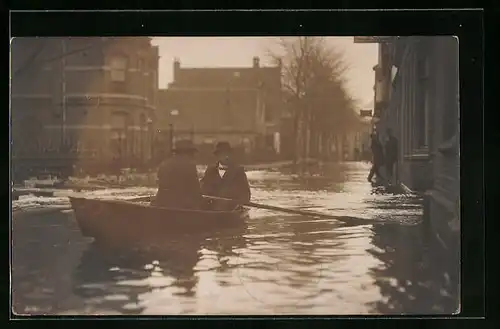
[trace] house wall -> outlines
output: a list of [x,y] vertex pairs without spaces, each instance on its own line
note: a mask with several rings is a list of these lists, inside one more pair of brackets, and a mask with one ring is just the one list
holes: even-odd
[[[240,145],[253,150],[270,148],[274,149],[274,136],[279,130],[282,107],[281,96],[281,67],[260,67],[258,58],[254,58],[252,66],[239,68],[183,68],[178,59],[173,62],[174,80],[166,89],[160,91],[160,105],[157,112],[158,121],[160,130],[166,132],[173,126],[175,136],[190,136],[198,144],[209,144],[221,140],[226,140],[235,145]],[[170,115],[175,109],[178,115]]]
[[[158,102],[157,91],[158,49],[150,45],[148,38],[93,38],[16,38],[12,44],[11,54],[13,72],[26,65],[27,54],[33,54],[35,50],[41,49],[31,64],[22,72],[12,77],[12,114],[13,152],[16,157],[15,164],[30,166],[39,159],[53,153],[61,157],[68,157],[75,165],[92,163],[97,166],[109,164],[115,155],[113,151],[112,128],[109,123],[114,112],[126,112],[130,119],[124,133],[126,141],[123,163],[133,158],[145,161],[151,157],[151,131],[155,127],[146,127],[148,121],[143,118],[153,118],[154,110]],[[112,76],[114,69],[111,64],[114,56],[122,56],[127,59],[124,71],[124,80],[119,82],[113,81]],[[29,120],[38,122],[40,127],[35,128],[36,124],[25,124]],[[68,153],[61,152],[62,143],[69,149]],[[29,131],[23,128],[27,125],[36,129]]]
[[399,180],[409,188],[424,193],[424,217],[428,225],[444,244],[451,248],[457,248],[455,231],[449,224],[458,220],[460,200],[459,112],[458,40],[454,37],[441,36],[437,37],[400,37],[392,45],[392,63],[397,69],[397,74],[392,84],[389,103],[382,113],[377,128],[383,132],[387,128],[391,127],[399,141]]

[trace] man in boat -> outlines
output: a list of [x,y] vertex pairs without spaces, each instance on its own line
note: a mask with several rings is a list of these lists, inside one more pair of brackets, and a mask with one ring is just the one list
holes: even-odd
[[197,151],[193,144],[190,140],[178,140],[175,144],[171,157],[164,161],[160,166],[158,173],[158,191],[155,199],[153,205],[164,207],[180,209],[200,209],[203,202],[194,156]]
[[217,162],[213,165],[208,166],[201,181],[201,189],[203,194],[216,197],[232,199],[236,202],[231,202],[214,200],[210,200],[208,207],[215,210],[230,210],[234,209],[240,204],[244,204],[250,201],[251,195],[250,188],[244,168],[236,164],[232,156],[232,150],[231,145],[227,142],[223,141],[216,144],[214,153],[217,158]]

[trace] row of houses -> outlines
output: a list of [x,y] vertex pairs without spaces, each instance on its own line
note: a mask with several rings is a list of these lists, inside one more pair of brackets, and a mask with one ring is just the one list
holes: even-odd
[[[168,153],[173,140],[177,138],[191,138],[198,147],[203,161],[210,161],[212,148],[217,141],[226,140],[232,144],[244,161],[268,161],[276,159],[291,159],[295,151],[294,132],[284,115],[287,104],[282,100],[282,65],[262,66],[258,57],[252,59],[247,67],[219,68],[184,68],[178,58],[173,61],[173,80],[165,89],[158,86],[159,50],[148,37],[95,37],[55,38],[15,38],[11,45],[11,93],[12,149],[14,173],[49,167],[101,172],[106,169],[118,167],[136,167],[153,165]],[[355,159],[356,151],[367,145],[365,131],[335,137],[328,149],[329,153],[336,153],[338,159]]]
[[253,64],[248,67],[222,68],[186,68],[181,66],[180,60],[176,59],[173,64],[173,80],[166,89],[160,89],[160,108],[157,116],[161,139],[166,142],[172,128],[176,137],[183,138],[192,138],[195,144],[199,147],[202,154],[206,154],[211,151],[215,142],[219,140],[227,140],[244,154],[279,154],[281,150],[280,127],[281,114],[283,107],[281,89],[281,66],[267,67],[261,66],[258,57],[253,57]]
[[398,178],[403,185],[412,190],[421,192],[425,199],[424,217],[444,245],[450,246],[458,231],[460,200],[460,171],[459,88],[458,39],[452,36],[436,36],[428,37],[385,37],[374,40],[379,43],[379,61],[376,67],[376,89],[374,122],[376,129],[383,134],[387,127],[393,130],[399,142]]
[[[204,156],[209,160],[214,141],[221,140],[229,141],[246,161],[269,161],[275,159],[293,159],[296,153],[295,134],[291,117],[286,116],[288,103],[283,100],[282,85],[282,66],[280,62],[275,66],[261,66],[259,57],[254,57],[251,65],[247,67],[219,68],[183,68],[178,58],[173,62],[173,82],[165,89],[160,90],[160,107],[157,117],[163,141],[167,141],[173,129],[175,136],[193,139]],[[334,134],[328,145],[312,138],[307,145],[311,148],[308,156],[342,160],[353,160],[361,158],[361,153],[369,147],[369,124],[359,117],[359,126],[352,131],[340,134]]]

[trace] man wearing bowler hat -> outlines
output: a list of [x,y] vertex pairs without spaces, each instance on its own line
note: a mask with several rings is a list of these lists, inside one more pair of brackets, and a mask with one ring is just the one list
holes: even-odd
[[180,140],[176,142],[172,151],[172,156],[163,162],[160,166],[158,173],[158,190],[154,204],[158,206],[181,209],[200,209],[203,203],[194,156],[197,150],[190,140]]
[[244,168],[236,164],[232,156],[232,149],[230,144],[226,141],[222,141],[217,143],[214,151],[217,161],[214,165],[208,166],[201,181],[201,189],[203,194],[206,195],[224,198],[228,198],[237,201],[233,203],[227,202],[216,202],[212,201],[209,205],[211,209],[222,210],[228,210],[233,209],[240,204],[249,203],[251,196],[250,188]]

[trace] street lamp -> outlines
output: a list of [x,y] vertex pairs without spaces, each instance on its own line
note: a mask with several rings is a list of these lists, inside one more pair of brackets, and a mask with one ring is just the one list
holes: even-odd
[[170,119],[169,130],[169,135],[170,150],[172,153],[172,151],[174,147],[174,119],[178,114],[179,116],[179,111],[176,109],[174,109],[170,111],[171,121]]
[[149,145],[150,153],[148,158],[152,158],[153,156],[153,131],[152,127],[153,121],[149,116],[146,121],[147,128],[148,132]]
[[117,133],[118,141],[118,147],[119,157],[119,161],[124,161],[125,155],[125,140],[126,136],[124,131],[122,130],[121,130]]

